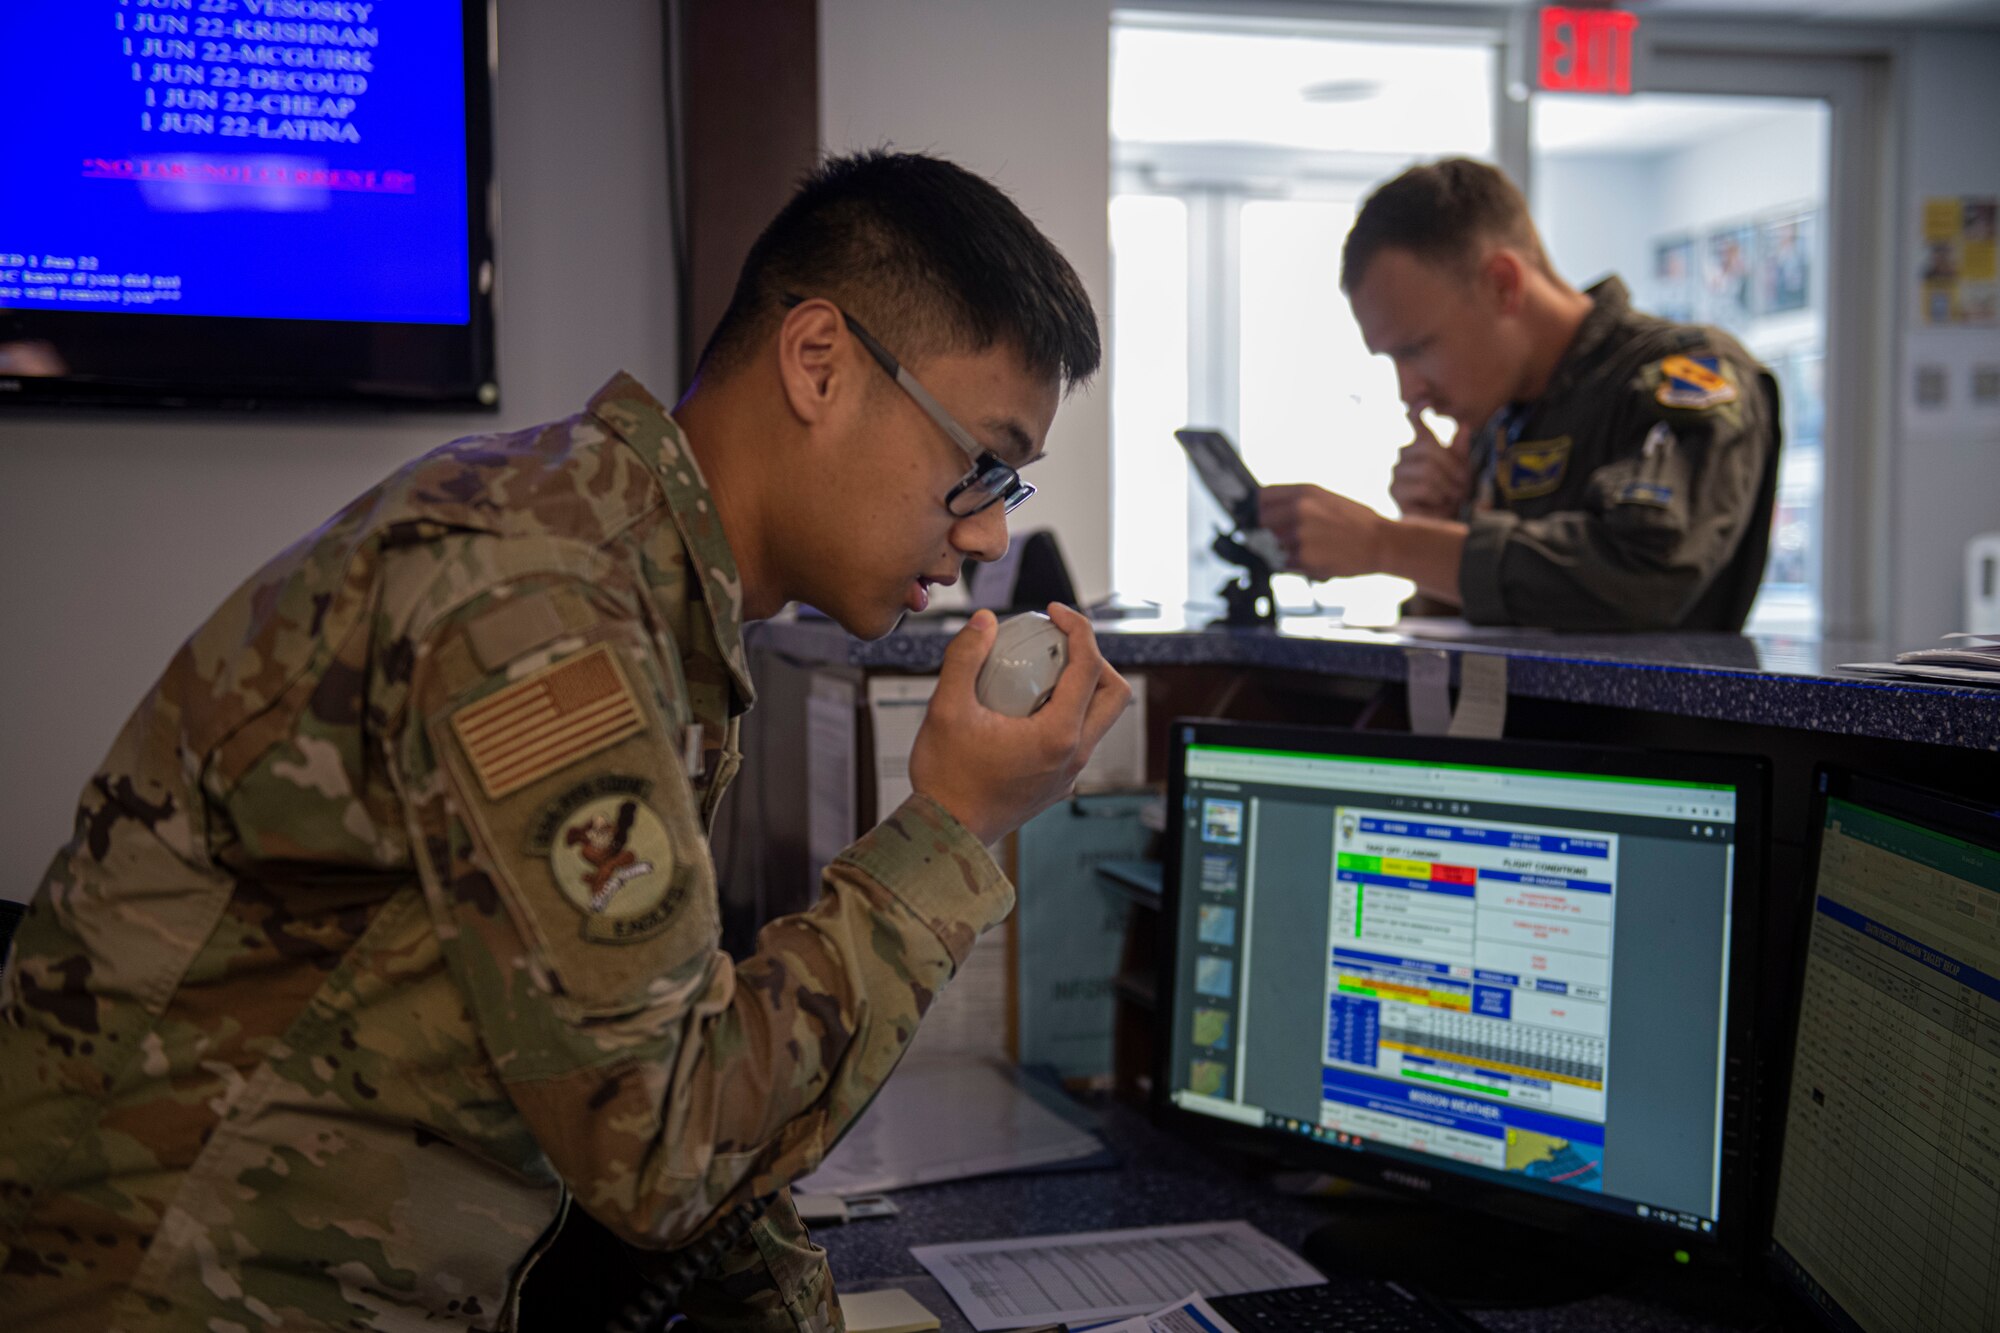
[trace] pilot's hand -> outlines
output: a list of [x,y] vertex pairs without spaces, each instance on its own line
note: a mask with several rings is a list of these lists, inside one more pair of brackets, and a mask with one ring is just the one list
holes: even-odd
[[1469,433],[1461,428],[1449,444],[1441,443],[1416,409],[1407,414],[1415,437],[1401,449],[1392,476],[1390,495],[1405,517],[1457,519],[1470,492]]
[[1096,745],[1132,700],[1131,686],[1103,658],[1089,620],[1071,608],[1052,603],[1047,613],[1067,638],[1067,663],[1045,705],[1025,719],[1006,716],[983,707],[974,695],[977,676],[994,643],[998,623],[990,611],[978,611],[947,648],[936,688],[910,757],[912,789],[938,802],[984,844],[991,844],[1069,794]]
[[1286,568],[1315,580],[1378,573],[1381,530],[1386,520],[1365,505],[1312,484],[1265,486],[1260,493],[1260,523],[1276,537],[1286,552]]

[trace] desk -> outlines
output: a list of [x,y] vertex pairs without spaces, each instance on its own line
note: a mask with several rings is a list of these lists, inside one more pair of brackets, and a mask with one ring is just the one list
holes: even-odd
[[[813,1228],[813,1238],[826,1248],[838,1288],[857,1291],[886,1285],[905,1286],[941,1319],[945,1333],[969,1333],[970,1325],[908,1250],[917,1245],[1241,1218],[1295,1249],[1339,1202],[1279,1195],[1261,1179],[1154,1129],[1138,1112],[1113,1104],[1103,1110],[1103,1136],[1126,1161],[1120,1168],[993,1177],[900,1191],[892,1196],[903,1211],[893,1217]],[[1624,1293],[1543,1309],[1473,1312],[1483,1326],[1508,1333],[1703,1333],[1757,1328],[1771,1318],[1760,1293],[1739,1288],[1683,1290],[1643,1281]]]
[[[1886,657],[1884,646],[1728,635],[1572,635],[1541,631],[1477,631],[1448,623],[1407,625],[1403,634],[1350,629],[1322,620],[1288,620],[1276,631],[1219,631],[1163,618],[1098,626],[1104,656],[1121,670],[1149,680],[1149,777],[1164,776],[1166,726],[1173,716],[1226,716],[1255,721],[1402,728],[1409,649],[1443,649],[1455,676],[1467,654],[1497,654],[1507,659],[1508,737],[1763,755],[1772,763],[1770,843],[1762,893],[1756,1064],[1780,1070],[1796,928],[1805,902],[1812,770],[1821,761],[1960,793],[2000,797],[2000,691],[1843,675],[1837,664]],[[850,1284],[922,1275],[907,1249],[913,1244],[1241,1217],[1294,1247],[1325,1215],[1326,1203],[1284,1198],[1160,1138],[1135,1112],[1108,1111],[1107,1134],[1131,1159],[1126,1171],[997,1179],[900,1193],[903,1217],[822,1230],[837,1278]],[[761,700],[746,724],[744,748],[764,799],[733,864],[758,867],[760,883],[729,883],[724,903],[745,925],[808,905],[818,886],[805,853],[804,682],[820,671],[857,683],[876,673],[935,673],[955,623],[917,623],[875,643],[856,642],[830,623],[799,621],[758,625],[748,643]],[[1483,1312],[1488,1327],[1509,1330],[1686,1330],[1754,1327],[1758,1301],[1739,1292],[1710,1295],[1694,1316],[1654,1288],[1637,1296],[1605,1297],[1553,1310]],[[1776,1140],[1776,1101],[1750,1129],[1760,1192],[1766,1188]],[[941,1317],[957,1317],[935,1286],[922,1293]]]

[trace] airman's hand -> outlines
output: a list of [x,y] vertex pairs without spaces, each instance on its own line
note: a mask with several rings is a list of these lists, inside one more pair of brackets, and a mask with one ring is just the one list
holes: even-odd
[[1416,409],[1407,414],[1415,437],[1401,449],[1392,476],[1390,495],[1405,517],[1458,519],[1471,487],[1468,432],[1460,429],[1449,444],[1441,443]]
[[1103,658],[1088,618],[1067,607],[1052,603],[1047,612],[1067,639],[1068,661],[1047,703],[1028,718],[1012,718],[985,708],[974,695],[976,678],[994,643],[997,623],[991,611],[978,611],[947,648],[936,690],[910,756],[912,789],[940,803],[984,844],[991,844],[1069,794],[1096,745],[1132,700],[1132,688]]
[[1379,570],[1380,532],[1385,521],[1369,507],[1314,485],[1296,484],[1264,487],[1260,493],[1260,523],[1275,535],[1287,554],[1286,569],[1316,580],[1373,573]]

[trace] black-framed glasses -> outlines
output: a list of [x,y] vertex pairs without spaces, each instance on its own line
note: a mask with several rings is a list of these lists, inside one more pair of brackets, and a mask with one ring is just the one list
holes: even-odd
[[[894,380],[970,460],[971,467],[945,497],[945,507],[956,517],[970,517],[1000,502],[1004,513],[1011,513],[1037,489],[1021,479],[1016,469],[984,446],[965,428],[957,422],[901,363],[850,314],[835,305],[849,331],[882,369]],[[781,298],[788,309],[800,305],[807,298],[788,293]]]

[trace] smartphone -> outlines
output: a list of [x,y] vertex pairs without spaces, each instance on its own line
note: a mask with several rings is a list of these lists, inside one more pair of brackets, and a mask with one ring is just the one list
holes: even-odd
[[1260,526],[1258,493],[1261,487],[1226,434],[1215,429],[1187,427],[1174,431],[1202,483],[1234,525],[1246,546],[1277,570],[1285,566],[1283,551],[1275,536]]
[[1204,486],[1239,529],[1247,532],[1258,527],[1258,493],[1260,485],[1229,438],[1221,431],[1207,428],[1185,427],[1174,432]]

